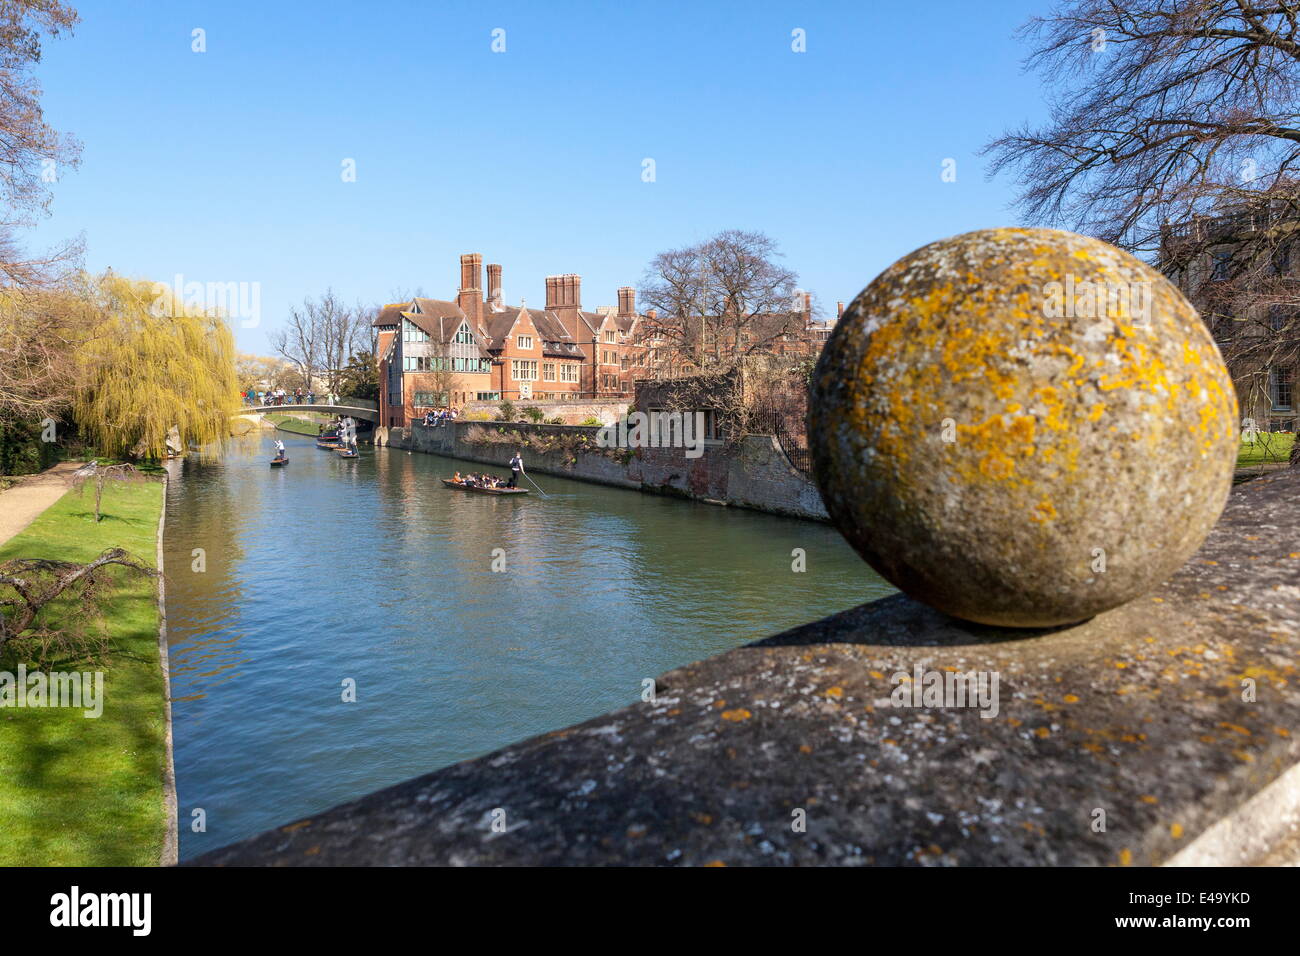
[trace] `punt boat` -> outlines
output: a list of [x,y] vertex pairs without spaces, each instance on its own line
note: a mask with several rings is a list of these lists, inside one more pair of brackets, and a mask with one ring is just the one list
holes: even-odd
[[511,489],[507,488],[494,488],[471,485],[460,484],[444,477],[442,481],[445,486],[469,492],[491,495],[527,495],[529,490],[520,488]]

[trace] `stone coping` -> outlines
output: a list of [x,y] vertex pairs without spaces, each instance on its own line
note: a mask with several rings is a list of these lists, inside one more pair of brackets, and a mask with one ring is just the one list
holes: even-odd
[[[1233,492],[1222,518],[1198,553],[1156,591],[1080,625],[1036,631],[1012,631],[960,622],[898,594],[667,673],[658,680],[656,698],[417,778],[195,859],[197,865],[573,864],[1144,865],[1163,863],[1292,768],[1300,754],[1300,471],[1254,479]],[[882,707],[896,688],[891,675],[919,666],[936,673],[984,671],[999,676],[999,712],[989,719],[973,708]],[[1243,687],[1253,682],[1255,701],[1243,701]]]

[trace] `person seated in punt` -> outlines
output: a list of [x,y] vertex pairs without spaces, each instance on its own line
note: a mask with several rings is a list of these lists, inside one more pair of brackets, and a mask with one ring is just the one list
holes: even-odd
[[460,484],[464,482],[458,470],[453,474],[451,480],[453,483]]

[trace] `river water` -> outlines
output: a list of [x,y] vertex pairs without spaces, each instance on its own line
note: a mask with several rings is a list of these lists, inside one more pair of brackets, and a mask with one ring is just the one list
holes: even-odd
[[[350,462],[288,433],[278,433],[292,459],[286,468],[269,468],[272,439],[262,434],[234,440],[218,460],[189,458],[173,465],[164,545],[182,859],[392,784],[636,701],[647,677],[891,592],[829,526],[539,475],[535,479],[550,496],[487,497],[444,488],[437,480],[457,469],[488,470],[486,466],[387,449],[367,450]],[[806,552],[806,572],[791,571],[795,548]],[[198,809],[207,829],[193,832]],[[343,699],[354,681],[355,703]]]

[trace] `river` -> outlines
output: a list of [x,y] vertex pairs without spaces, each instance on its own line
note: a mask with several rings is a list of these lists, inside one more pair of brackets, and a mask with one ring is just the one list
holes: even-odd
[[[173,465],[164,542],[181,857],[187,858],[392,784],[637,701],[647,677],[892,592],[827,525],[537,475],[547,495],[492,498],[444,488],[437,480],[457,469],[487,470],[486,466],[394,450],[365,448],[355,462],[315,448],[312,441],[280,432],[291,460],[285,468],[268,468],[272,438],[262,433],[235,440],[217,459],[188,458]],[[806,552],[806,572],[792,571],[793,549]],[[198,809],[206,829],[193,831]]]

